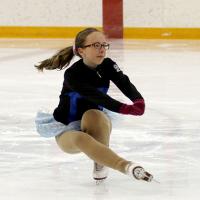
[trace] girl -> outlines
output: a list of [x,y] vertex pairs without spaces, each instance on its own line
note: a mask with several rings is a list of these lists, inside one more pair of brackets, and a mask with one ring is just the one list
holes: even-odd
[[[107,49],[109,49],[109,45],[106,41],[105,34],[94,28],[87,28],[76,35],[74,47],[70,46],[60,51],[52,57],[43,61],[38,65],[35,66],[38,70],[43,71],[43,69],[51,70],[56,69],[62,69],[67,67],[75,54],[81,58],[65,71],[64,76],[64,80],[58,106],[54,111],[53,116],[45,113],[38,113],[36,120],[36,125],[38,132],[44,137],[55,136],[57,144],[64,152],[72,154],[74,153],[83,152],[94,161],[93,179],[100,180],[107,178],[108,171],[108,167],[112,168],[137,179],[150,182],[154,177],[147,172],[138,164],[128,161],[114,153],[109,147],[109,141],[112,125],[110,120],[107,115],[103,112],[103,108],[119,113],[128,115],[143,115],[145,108],[145,104],[143,98],[134,85],[130,82],[128,77],[123,73],[114,61],[109,58],[105,58]],[[133,103],[132,105],[127,105],[116,100],[107,95],[110,80],[121,90],[123,94],[129,98]]]

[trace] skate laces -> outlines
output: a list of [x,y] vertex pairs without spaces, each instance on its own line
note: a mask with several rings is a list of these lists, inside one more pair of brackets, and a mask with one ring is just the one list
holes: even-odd
[[143,167],[137,166],[139,167],[135,167],[132,172],[135,178],[139,180],[143,180],[149,182],[151,182],[153,178],[153,176],[149,173],[145,171]]
[[95,163],[95,170],[97,171],[101,171],[102,170],[104,166],[99,164],[95,162],[94,165]]
[[143,179],[145,176],[145,172],[143,168],[141,167],[135,167],[137,168],[133,169],[133,174],[135,177],[135,178],[139,179]]
[[95,162],[94,162],[93,177],[94,179],[98,181],[106,179],[108,174],[108,168],[106,166],[99,164]]
[[137,179],[138,180],[143,180],[149,182],[151,182],[153,178],[153,176],[149,173],[144,170],[144,168],[136,164],[131,163],[127,166],[127,170],[126,170],[129,175]]

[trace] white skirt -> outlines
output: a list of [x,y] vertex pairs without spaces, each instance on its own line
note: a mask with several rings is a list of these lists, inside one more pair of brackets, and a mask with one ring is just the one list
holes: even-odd
[[42,111],[38,111],[35,121],[37,132],[43,137],[54,137],[61,134],[66,131],[75,130],[79,131],[80,130],[81,130],[80,120],[72,122],[67,125],[64,124],[56,121],[53,116],[53,114],[46,112]]

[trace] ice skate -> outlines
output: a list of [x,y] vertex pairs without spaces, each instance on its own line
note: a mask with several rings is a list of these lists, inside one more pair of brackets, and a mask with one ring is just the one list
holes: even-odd
[[138,180],[143,180],[149,182],[151,182],[153,180],[153,176],[149,173],[144,170],[144,168],[139,165],[134,163],[131,163],[127,165],[126,170],[126,174],[130,176],[131,178],[133,177]]
[[101,182],[107,178],[108,174],[108,168],[105,166],[99,164],[95,162],[94,162],[93,177],[96,181],[97,184]]

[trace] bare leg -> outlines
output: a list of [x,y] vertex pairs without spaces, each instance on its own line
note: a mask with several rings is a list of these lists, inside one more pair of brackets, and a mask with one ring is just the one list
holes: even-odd
[[89,157],[93,160],[98,163],[120,171],[120,172],[125,173],[125,168],[130,162],[120,157],[110,149],[108,148],[111,129],[111,124],[109,120],[105,115],[105,114],[97,110],[88,110],[83,116],[82,120],[81,127],[84,132],[80,131],[74,131],[66,132],[61,135],[56,137],[56,140],[60,148],[65,152],[70,153],[74,153],[83,152]]
[[91,110],[86,111],[83,116],[81,122],[81,130],[94,138],[101,143],[107,146],[109,146],[110,134],[111,134],[112,126],[110,119],[102,112],[98,110],[91,109]]
[[82,118],[81,127],[82,131],[72,131],[66,132],[61,135],[56,137],[57,144],[63,151],[71,154],[81,152],[85,153],[86,155],[97,163],[111,168],[119,171],[123,173],[127,174],[131,177],[134,177],[139,180],[151,181],[153,178],[153,176],[147,172],[140,166],[124,159],[119,156],[109,148],[109,141],[111,129],[111,124],[109,120],[103,112],[96,110],[89,110],[85,112]]

